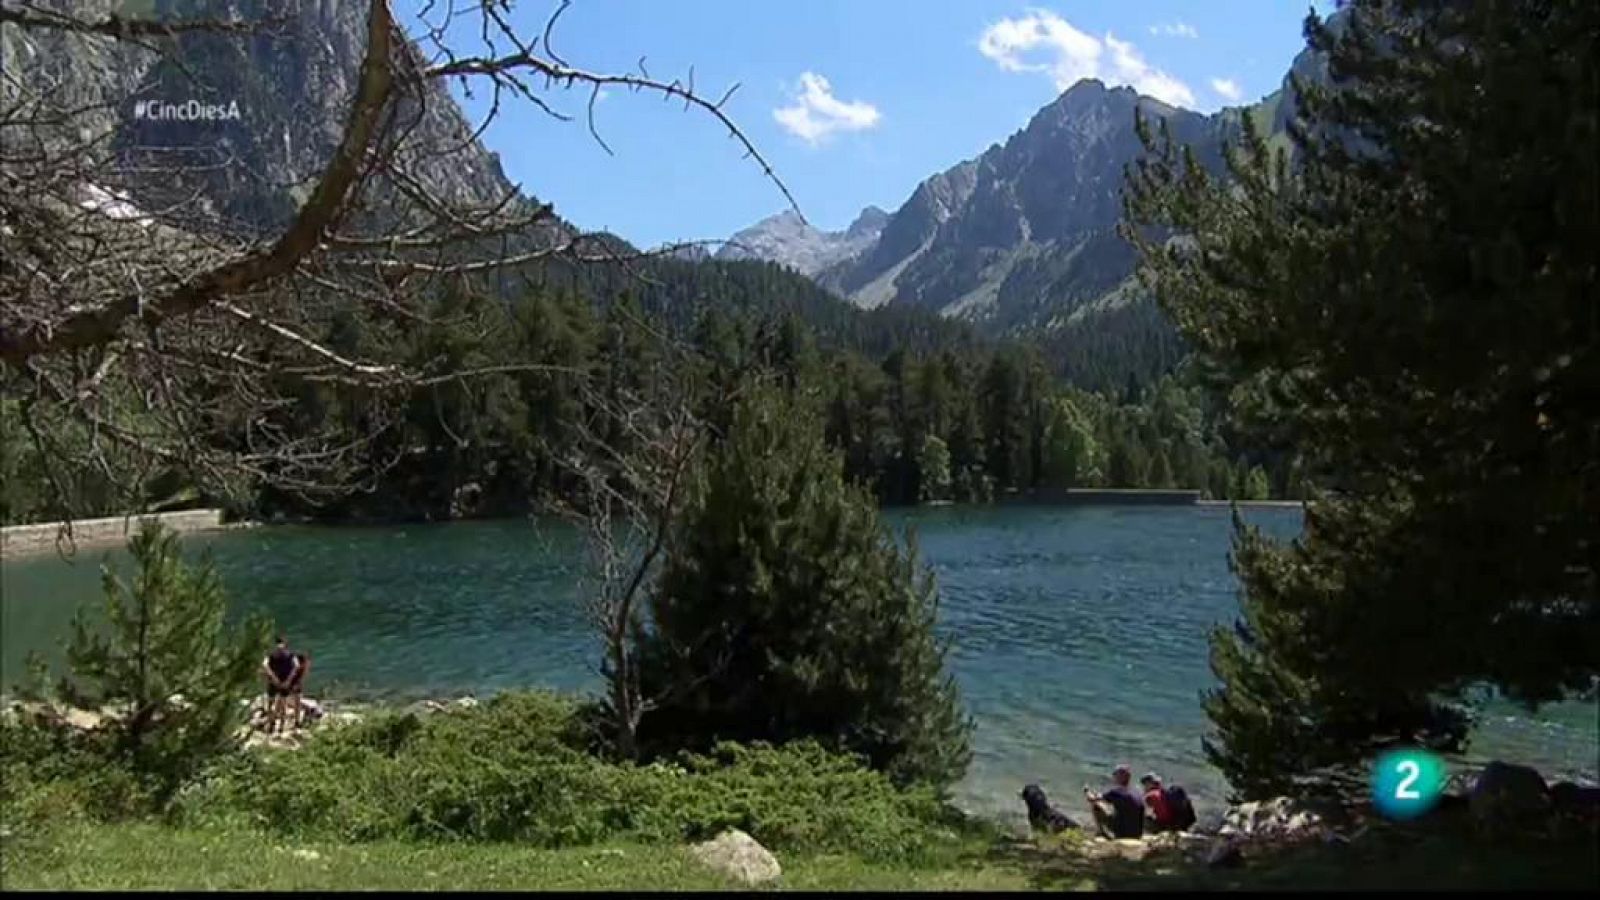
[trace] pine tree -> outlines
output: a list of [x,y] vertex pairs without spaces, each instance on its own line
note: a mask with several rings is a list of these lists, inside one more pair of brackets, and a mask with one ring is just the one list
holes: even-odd
[[1300,451],[1315,491],[1302,537],[1286,547],[1240,526],[1233,559],[1244,588],[1242,623],[1214,637],[1212,664],[1223,686],[1206,700],[1216,732],[1207,751],[1241,793],[1270,794],[1303,779],[1336,781],[1394,742],[1458,749],[1467,735],[1465,689],[1484,682],[1533,707],[1592,685],[1600,642],[1600,494],[1592,467],[1600,455],[1600,327],[1594,315],[1594,247],[1600,246],[1596,57],[1600,4],[1501,0],[1451,5],[1401,0],[1356,0],[1341,10],[1342,29],[1308,18],[1308,42],[1327,58],[1328,84],[1296,80],[1290,154],[1274,151],[1246,115],[1222,179],[1140,123],[1148,152],[1129,179],[1127,235],[1140,247],[1150,287],[1231,398],[1238,427],[1264,444]]
[[268,645],[268,622],[253,617],[237,630],[226,627],[227,602],[219,579],[209,559],[194,569],[183,563],[176,533],[158,523],[145,523],[127,544],[137,570],[129,583],[105,567],[102,574],[105,624],[96,623],[86,609],[76,615],[65,653],[71,674],[60,685],[63,698],[82,708],[114,707],[122,710],[113,727],[116,753],[156,780],[159,789],[171,791],[211,755],[224,748],[243,719],[242,701],[254,694],[258,668]]
[[702,481],[677,528],[651,606],[653,628],[641,635],[644,695],[664,698],[643,721],[640,736],[647,748],[705,747],[715,740],[782,741],[812,737],[862,755],[900,781],[948,785],[961,776],[969,758],[970,721],[962,711],[956,686],[944,667],[946,648],[934,632],[938,599],[931,575],[917,561],[914,542],[903,551],[881,527],[871,496],[845,482],[839,458],[824,443],[819,417],[806,405],[769,388],[752,389],[737,403],[732,431],[711,453]]
[[936,435],[930,434],[924,438],[918,460],[920,494],[919,499],[922,503],[949,500],[952,484],[949,449],[943,440]]

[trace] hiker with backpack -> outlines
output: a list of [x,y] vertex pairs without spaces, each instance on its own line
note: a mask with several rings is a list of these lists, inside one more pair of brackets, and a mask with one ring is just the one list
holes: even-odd
[[1150,814],[1146,826],[1151,833],[1184,831],[1196,824],[1197,816],[1185,790],[1177,785],[1164,789],[1158,776],[1152,772],[1144,775],[1140,780],[1144,793],[1144,802]]

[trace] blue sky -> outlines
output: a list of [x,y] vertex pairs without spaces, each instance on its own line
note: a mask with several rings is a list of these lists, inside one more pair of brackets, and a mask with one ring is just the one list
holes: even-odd
[[[1055,0],[1041,3],[960,0],[575,0],[552,35],[554,48],[570,65],[593,71],[635,70],[641,55],[652,76],[686,78],[692,65],[696,87],[714,97],[740,83],[727,109],[790,187],[809,221],[823,229],[843,229],[866,204],[895,210],[921,180],[1003,141],[1077,78],[1091,75],[1204,112],[1257,99],[1276,89],[1302,41],[1301,25],[1309,0]],[[596,105],[597,127],[615,155],[597,146],[584,124],[589,91],[556,89],[543,95],[552,106],[573,116],[572,122],[555,121],[524,100],[510,102],[485,134],[486,146],[499,153],[508,176],[582,228],[613,231],[644,248],[676,240],[721,238],[785,207],[784,199],[713,118],[645,94],[611,91]],[[523,36],[541,35],[555,0],[517,0],[510,20]],[[457,53],[481,53],[475,26],[451,40]],[[397,8],[412,31],[424,0],[405,0]],[[487,110],[487,91],[467,99],[455,88],[471,116]],[[1317,10],[1325,15],[1332,3],[1317,0]],[[433,20],[450,0],[436,0]]]

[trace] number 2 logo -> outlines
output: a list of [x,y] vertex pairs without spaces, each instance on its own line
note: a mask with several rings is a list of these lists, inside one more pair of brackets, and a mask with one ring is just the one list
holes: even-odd
[[1443,783],[1443,759],[1419,748],[1400,748],[1379,758],[1372,769],[1372,799],[1375,807],[1384,815],[1392,819],[1410,819],[1425,814],[1438,803]]
[[1415,761],[1407,759],[1399,762],[1396,766],[1394,771],[1406,775],[1396,787],[1394,796],[1396,800],[1419,800],[1422,796],[1412,787],[1421,776],[1421,769]]

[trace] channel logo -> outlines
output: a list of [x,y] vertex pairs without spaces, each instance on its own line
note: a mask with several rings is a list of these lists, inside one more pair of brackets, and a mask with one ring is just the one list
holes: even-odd
[[1380,758],[1375,765],[1372,777],[1373,803],[1379,812],[1390,819],[1403,820],[1413,819],[1426,813],[1437,805],[1445,787],[1446,776],[1444,763],[1440,758],[1424,750],[1407,748],[1391,751]]

